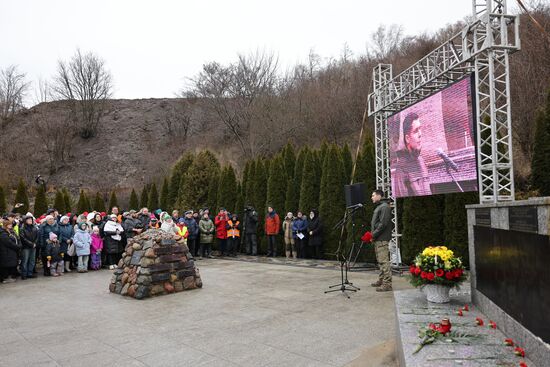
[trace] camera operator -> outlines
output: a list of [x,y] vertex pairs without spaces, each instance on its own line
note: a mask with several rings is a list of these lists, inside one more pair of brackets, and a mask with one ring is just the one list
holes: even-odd
[[245,216],[244,220],[245,228],[244,226],[245,238],[245,247],[247,255],[257,256],[257,233],[258,219],[258,215],[254,208],[250,205],[245,207]]

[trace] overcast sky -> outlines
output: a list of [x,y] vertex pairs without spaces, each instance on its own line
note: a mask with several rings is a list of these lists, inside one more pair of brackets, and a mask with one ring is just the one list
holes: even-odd
[[[203,64],[210,61],[232,62],[238,53],[248,53],[259,49],[271,51],[278,55],[282,69],[306,60],[311,49],[323,57],[338,56],[346,43],[356,56],[365,53],[370,34],[381,24],[401,24],[406,34],[412,35],[426,31],[431,32],[471,14],[471,0],[339,0],[285,0],[273,1],[251,0],[156,0],[152,1],[130,0],[0,0],[0,69],[15,63],[35,85],[38,78],[50,78],[55,72],[57,60],[66,60],[79,48],[83,51],[93,51],[104,59],[114,78],[115,98],[173,97],[186,80],[199,72]],[[32,94],[27,103],[34,101]]]

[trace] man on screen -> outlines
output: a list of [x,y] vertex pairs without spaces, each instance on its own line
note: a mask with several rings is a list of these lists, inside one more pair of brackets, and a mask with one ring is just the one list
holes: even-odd
[[428,171],[425,163],[421,155],[422,142],[421,123],[419,116],[415,113],[410,113],[403,119],[402,136],[402,143],[401,148],[397,153],[398,160],[395,166],[395,174],[393,175],[394,185],[394,196],[399,197],[426,195],[431,194]]

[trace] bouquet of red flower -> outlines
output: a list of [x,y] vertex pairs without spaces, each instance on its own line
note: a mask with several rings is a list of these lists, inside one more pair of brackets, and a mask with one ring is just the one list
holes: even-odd
[[435,247],[429,246],[423,250],[423,252],[417,255],[414,262],[410,267],[410,281],[413,286],[418,287],[427,284],[438,284],[453,287],[458,287],[466,278],[463,265],[461,259],[454,256],[454,252],[444,246],[439,246]]

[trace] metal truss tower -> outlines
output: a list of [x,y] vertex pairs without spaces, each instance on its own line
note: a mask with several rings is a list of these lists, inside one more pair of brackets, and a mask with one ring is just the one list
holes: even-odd
[[[507,14],[507,0],[472,0],[472,16],[461,31],[411,66],[394,77],[391,64],[380,64],[373,69],[373,93],[369,94],[368,107],[368,115],[374,117],[375,131],[376,165],[377,185],[385,191],[390,198],[394,199],[391,189],[387,120],[388,116],[409,106],[467,75],[474,73],[475,83],[475,121],[476,125],[479,199],[480,203],[508,201],[514,200],[514,188],[509,71],[509,55],[520,49],[519,28],[519,16]],[[394,232],[390,246],[393,265],[401,265],[398,243],[399,235],[397,219],[397,206],[394,200],[393,214]]]

